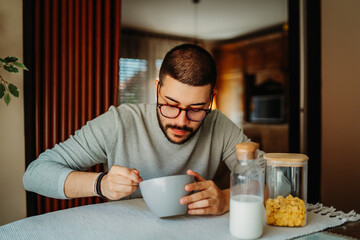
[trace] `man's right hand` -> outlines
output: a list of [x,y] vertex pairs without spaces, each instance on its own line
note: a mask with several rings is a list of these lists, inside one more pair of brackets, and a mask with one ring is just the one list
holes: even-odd
[[104,177],[101,181],[101,191],[102,195],[111,200],[118,200],[131,194],[137,190],[140,182],[143,180],[140,176],[140,173],[135,169],[130,169],[123,167],[114,165]]

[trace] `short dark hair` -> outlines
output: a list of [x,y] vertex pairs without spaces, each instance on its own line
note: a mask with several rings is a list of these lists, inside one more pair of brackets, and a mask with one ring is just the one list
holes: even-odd
[[217,75],[216,66],[215,62],[211,55],[204,49],[199,46],[192,44],[183,44],[173,48],[166,54],[161,66],[159,74],[159,82],[162,86],[162,82],[167,75],[185,84],[192,86],[203,86],[211,84],[211,90],[215,87]]

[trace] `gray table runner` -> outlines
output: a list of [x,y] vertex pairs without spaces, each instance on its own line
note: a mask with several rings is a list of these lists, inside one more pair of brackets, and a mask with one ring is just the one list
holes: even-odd
[[[229,213],[219,216],[191,216],[187,215],[161,219],[152,214],[142,199],[134,199],[77,207],[27,218],[8,224],[0,226],[0,239],[44,239],[48,240],[55,239],[132,239],[137,240],[154,239],[158,240],[163,239],[204,239],[208,240],[215,239],[237,239],[232,237],[229,231]],[[360,215],[353,212],[345,214],[334,209],[325,207],[320,204],[309,206],[308,217],[308,223],[305,227],[297,228],[276,227],[265,225],[262,239],[289,239],[324,230],[324,229],[340,225],[348,221],[354,221],[360,219]]]

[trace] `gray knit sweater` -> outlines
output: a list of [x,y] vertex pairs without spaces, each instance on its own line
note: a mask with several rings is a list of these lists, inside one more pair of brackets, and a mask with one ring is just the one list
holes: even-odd
[[[47,150],[28,166],[23,178],[23,183],[26,190],[35,192],[42,195],[54,198],[65,199],[64,188],[65,179],[70,172],[74,170],[84,171],[90,167],[100,163],[104,164],[109,168],[114,165],[137,169],[144,180],[157,177],[181,174],[185,174],[187,169],[191,169],[199,173],[206,179],[213,179],[220,161],[224,161],[230,170],[236,163],[236,156],[235,145],[240,142],[249,141],[240,129],[219,111],[213,111],[207,116],[202,125],[193,137],[183,144],[173,144],[166,138],[159,125],[157,117],[155,104],[123,104],[118,107],[110,107],[107,112],[90,121],[67,140],[54,146],[54,148]],[[128,197],[140,197],[142,193],[138,190]]]

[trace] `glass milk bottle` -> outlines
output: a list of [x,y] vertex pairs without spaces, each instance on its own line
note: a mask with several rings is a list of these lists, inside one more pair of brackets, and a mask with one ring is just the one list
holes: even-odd
[[307,219],[306,205],[307,201],[307,189],[308,167],[308,158],[305,154],[289,153],[267,153],[263,155],[266,160],[266,169],[265,173],[266,177],[265,190],[266,220],[267,224],[271,225],[289,227],[301,227],[306,225]]
[[236,149],[238,161],[232,172],[231,179],[230,213],[230,233],[235,237],[243,239],[255,239],[260,237],[263,231],[264,211],[263,199],[264,181],[264,174],[258,166],[258,151],[259,144],[252,142],[245,143],[236,144]]

